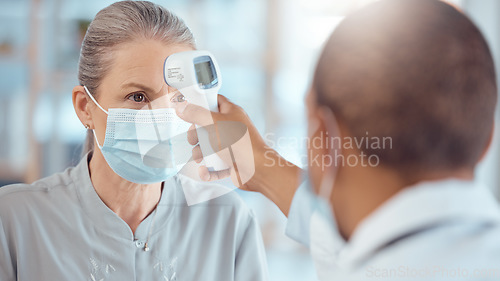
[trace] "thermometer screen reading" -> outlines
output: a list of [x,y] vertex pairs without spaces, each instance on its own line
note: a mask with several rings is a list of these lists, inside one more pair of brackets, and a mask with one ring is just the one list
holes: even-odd
[[217,84],[217,78],[216,76],[214,67],[212,62],[210,58],[206,57],[209,59],[199,62],[195,63],[195,70],[197,79],[199,86],[203,89],[207,89],[211,88]]

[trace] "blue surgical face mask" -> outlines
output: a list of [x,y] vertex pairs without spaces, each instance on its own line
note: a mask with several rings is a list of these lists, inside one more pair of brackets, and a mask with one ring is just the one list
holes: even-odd
[[187,141],[187,132],[191,124],[184,121],[177,116],[174,108],[165,108],[149,110],[138,110],[123,108],[111,108],[105,111],[89,92],[88,88],[84,87],[88,95],[99,108],[108,115],[104,143],[100,145],[94,132],[96,142],[110,168],[121,177],[131,182],[142,184],[159,183],[177,174],[184,165],[190,160],[192,153],[192,147]]

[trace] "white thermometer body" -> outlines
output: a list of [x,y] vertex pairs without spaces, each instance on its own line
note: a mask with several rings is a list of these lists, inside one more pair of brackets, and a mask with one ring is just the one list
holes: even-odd
[[[185,97],[188,102],[205,108],[218,113],[218,105],[217,98],[218,92],[221,86],[221,79],[219,67],[213,55],[207,51],[197,50],[192,51],[186,51],[173,54],[166,58],[164,65],[164,78],[167,85],[177,89]],[[211,147],[208,132],[203,128],[197,126],[197,132],[200,145],[204,158],[205,164],[210,171],[218,171],[227,169],[228,167],[218,156]],[[210,118],[211,124],[214,124],[211,115],[206,118]]]

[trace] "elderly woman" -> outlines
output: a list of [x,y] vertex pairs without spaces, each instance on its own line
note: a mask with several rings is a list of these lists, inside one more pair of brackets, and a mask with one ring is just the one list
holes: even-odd
[[[90,25],[82,45],[79,66],[79,85],[73,88],[73,104],[78,117],[89,132],[87,141],[93,146],[77,166],[31,184],[20,184],[0,188],[0,281],[67,280],[116,281],[139,280],[266,280],[267,272],[260,231],[253,215],[234,193],[192,206],[187,205],[181,185],[208,185],[176,174],[180,165],[150,167],[144,163],[144,155],[138,155],[141,140],[150,138],[148,130],[153,122],[160,131],[175,127],[175,132],[185,132],[189,126],[173,114],[172,107],[184,101],[182,96],[163,81],[163,61],[171,54],[195,49],[194,39],[190,31],[181,20],[161,6],[146,1],[125,1],[115,3],[100,11]],[[169,142],[172,150],[185,148],[181,141]]]

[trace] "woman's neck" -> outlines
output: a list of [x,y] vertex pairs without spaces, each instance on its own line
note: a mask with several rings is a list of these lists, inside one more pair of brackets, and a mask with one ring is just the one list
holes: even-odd
[[154,210],[160,199],[162,190],[162,183],[148,184],[139,184],[130,182],[120,177],[109,167],[102,154],[99,150],[95,150],[89,164],[89,170],[92,183],[98,195],[104,203],[107,206],[128,224],[133,233],[144,219]]

